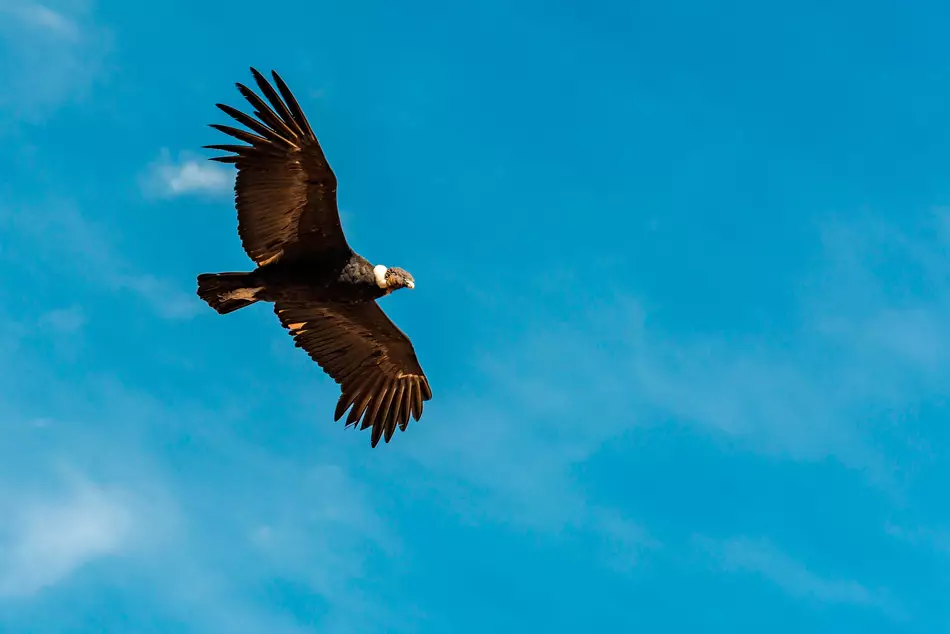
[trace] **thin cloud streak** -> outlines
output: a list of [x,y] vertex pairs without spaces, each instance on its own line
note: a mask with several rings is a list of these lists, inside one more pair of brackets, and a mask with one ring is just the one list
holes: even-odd
[[64,102],[83,98],[100,73],[111,47],[111,33],[93,20],[90,6],[75,2],[70,13],[58,11],[44,4],[27,0],[0,0],[0,86],[0,114],[18,122],[37,123]]
[[69,40],[77,40],[81,35],[81,30],[75,22],[62,13],[56,11],[43,4],[26,0],[17,1],[5,0],[0,3],[0,13],[8,16],[12,19],[18,21],[22,26],[35,27],[57,37]]
[[738,537],[722,540],[716,540],[705,537],[696,537],[693,542],[703,551],[725,572],[757,575],[777,586],[793,598],[833,604],[846,604],[875,607],[894,617],[899,617],[900,611],[882,591],[870,589],[855,580],[825,577],[815,573],[804,564],[776,548],[769,540]]
[[46,260],[49,266],[66,274],[83,276],[93,283],[114,292],[131,291],[150,306],[156,314],[167,319],[189,319],[200,311],[200,301],[190,293],[175,286],[167,280],[145,272],[141,272],[113,247],[107,232],[85,217],[69,203],[54,203],[14,209],[0,208],[0,225],[23,241],[28,241],[35,249],[29,254],[32,260]]
[[950,532],[945,529],[919,526],[917,527],[905,526],[887,522],[885,526],[885,532],[894,538],[917,547],[927,548],[945,556],[950,556]]
[[67,308],[59,308],[50,310],[42,314],[39,319],[38,325],[42,328],[50,329],[57,333],[71,335],[76,333],[81,330],[86,323],[87,319],[81,307],[77,306],[71,306]]

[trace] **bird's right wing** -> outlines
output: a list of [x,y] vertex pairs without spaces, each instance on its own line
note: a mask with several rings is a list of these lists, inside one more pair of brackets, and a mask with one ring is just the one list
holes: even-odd
[[274,81],[283,99],[256,69],[250,68],[255,80],[271,106],[242,84],[236,86],[255,110],[256,119],[227,105],[217,104],[219,108],[253,132],[216,124],[210,126],[250,145],[210,145],[205,147],[232,153],[211,160],[236,164],[235,200],[238,216],[238,231],[247,255],[260,266],[282,257],[288,257],[329,250],[349,250],[342,228],[336,201],[337,180],[297,100],[277,73],[273,72]]
[[341,387],[342,393],[335,411],[335,420],[339,420],[349,408],[346,425],[357,424],[362,419],[361,429],[372,427],[371,443],[374,448],[382,436],[389,442],[397,426],[404,431],[408,425],[410,415],[418,421],[422,413],[424,401],[431,399],[432,392],[409,339],[386,315],[375,301],[353,304],[320,304],[279,300],[275,303],[275,311],[284,326],[294,338],[297,346],[305,350]]

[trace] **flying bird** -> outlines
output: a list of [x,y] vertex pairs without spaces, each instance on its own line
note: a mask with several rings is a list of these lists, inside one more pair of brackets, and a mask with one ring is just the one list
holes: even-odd
[[229,153],[210,160],[236,165],[235,196],[239,234],[244,250],[257,267],[253,271],[199,274],[197,294],[220,314],[227,314],[258,302],[273,302],[276,315],[295,341],[342,389],[334,414],[336,422],[349,410],[345,425],[371,429],[371,446],[375,448],[382,437],[388,444],[397,427],[405,431],[411,417],[418,421],[432,392],[409,339],[385,314],[376,301],[396,290],[415,287],[414,277],[402,268],[373,264],[350,247],[341,226],[337,203],[337,180],[297,100],[279,75],[272,71],[275,89],[258,70],[249,69],[266,101],[240,82],[237,88],[254,109],[255,118],[222,103],[216,106],[250,131],[213,123],[211,127],[247,144],[209,145],[204,147]]

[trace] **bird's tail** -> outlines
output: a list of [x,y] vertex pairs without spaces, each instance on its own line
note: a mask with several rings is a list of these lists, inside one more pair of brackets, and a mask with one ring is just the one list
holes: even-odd
[[198,285],[197,294],[215,310],[220,314],[227,314],[257,302],[256,293],[262,289],[253,286],[252,273],[238,272],[227,272],[214,274],[200,274],[197,278]]

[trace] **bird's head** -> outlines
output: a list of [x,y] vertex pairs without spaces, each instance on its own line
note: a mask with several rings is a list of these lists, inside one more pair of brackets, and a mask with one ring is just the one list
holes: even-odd
[[388,268],[382,265],[377,265],[374,269],[374,274],[376,279],[377,285],[386,290],[388,293],[401,288],[414,289],[414,278],[406,270],[396,267]]

